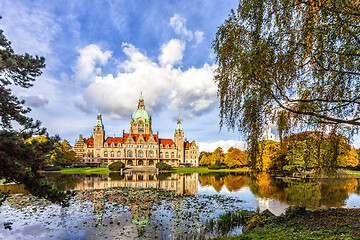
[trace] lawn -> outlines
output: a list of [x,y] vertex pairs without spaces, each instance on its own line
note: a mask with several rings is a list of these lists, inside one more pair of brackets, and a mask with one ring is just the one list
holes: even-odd
[[88,167],[84,168],[64,168],[60,171],[53,171],[55,172],[59,172],[65,174],[106,174],[110,173],[110,171],[109,169],[105,167],[106,168],[93,168]]
[[207,167],[203,167],[193,168],[190,167],[186,168],[172,168],[174,169],[168,172],[177,173],[201,173],[218,172],[247,172],[251,171],[247,168],[226,169],[208,169]]
[[349,170],[345,172],[350,175],[360,176],[360,171],[353,171]]

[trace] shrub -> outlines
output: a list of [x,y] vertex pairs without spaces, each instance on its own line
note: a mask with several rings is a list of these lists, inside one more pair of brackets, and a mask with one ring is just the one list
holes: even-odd
[[121,174],[117,172],[111,172],[110,171],[109,176],[111,179],[112,180],[122,180],[124,179],[124,175]]
[[208,169],[219,169],[222,167],[219,165],[213,164],[215,165],[212,165],[208,166]]
[[170,170],[173,168],[171,166],[165,163],[161,162],[160,162],[156,164],[156,168],[158,168],[160,170]]
[[46,171],[59,171],[63,168],[58,166],[54,166],[52,167],[47,167],[42,170]]
[[110,171],[119,171],[123,168],[125,167],[124,163],[119,161],[115,162],[114,162],[109,165],[108,168]]

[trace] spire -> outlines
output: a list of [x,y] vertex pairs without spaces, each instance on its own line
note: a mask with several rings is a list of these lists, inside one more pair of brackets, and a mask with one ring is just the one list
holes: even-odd
[[98,126],[103,127],[102,121],[102,117],[100,111],[97,115],[97,121],[95,126]]
[[177,122],[177,125],[176,130],[183,130],[181,124],[181,119],[179,115]]
[[145,110],[145,106],[144,101],[142,94],[142,91],[139,99],[138,108],[139,109]]

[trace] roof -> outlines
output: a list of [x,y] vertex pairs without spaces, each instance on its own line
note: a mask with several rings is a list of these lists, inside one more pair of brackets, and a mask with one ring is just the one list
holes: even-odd
[[184,141],[184,146],[185,150],[188,150],[190,146],[190,142],[186,141],[185,143]]
[[104,141],[107,142],[109,144],[114,143],[116,146],[118,143],[122,143],[123,142],[123,138],[121,137],[109,137]]
[[172,139],[160,139],[160,144],[163,144],[161,145],[166,146],[166,144],[169,144],[167,145],[172,146],[174,143]]
[[[148,141],[150,137],[150,134],[142,134],[143,138],[144,138],[145,142],[149,142]],[[140,135],[141,134],[132,134],[133,139],[136,143],[137,142]],[[129,135],[129,133],[125,133],[124,136],[123,141],[124,143],[127,139]],[[153,133],[153,137],[156,143],[157,141],[158,143],[158,135],[154,134]]]
[[150,120],[150,116],[146,110],[144,109],[138,109],[132,114],[132,118],[134,121],[138,121],[136,120],[141,117],[145,119],[146,122],[149,122]]
[[94,138],[88,138],[87,140],[86,138],[86,143],[89,148],[93,147],[94,145]]

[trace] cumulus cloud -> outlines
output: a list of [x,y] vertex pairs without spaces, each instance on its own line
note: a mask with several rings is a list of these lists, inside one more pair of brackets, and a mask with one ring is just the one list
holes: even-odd
[[168,43],[163,45],[161,48],[161,54],[159,57],[159,62],[161,66],[172,65],[176,64],[180,62],[181,62],[183,56],[183,52],[185,49],[185,43],[177,39],[171,39]]
[[219,140],[221,141],[211,142],[200,142],[198,143],[199,147],[199,150],[202,151],[213,152],[216,148],[220,146],[224,151],[226,153],[229,148],[232,147],[237,148],[241,150],[245,150],[246,148],[246,141],[227,140]]
[[96,68],[97,64],[98,65],[104,66],[105,65],[112,54],[112,52],[108,51],[103,52],[100,48],[100,47],[94,44],[91,44],[78,51],[80,55],[79,55],[75,69],[78,80],[85,81],[91,81],[94,74],[100,74],[101,72],[101,68],[99,67]]
[[[85,90],[84,97],[86,104],[83,103],[75,105],[81,110],[85,112],[89,112],[91,107],[95,109],[100,108],[102,112],[107,114],[108,117],[115,118],[127,117],[133,112],[136,107],[140,92],[142,91],[147,109],[152,113],[158,111],[165,106],[180,112],[182,116],[189,117],[201,114],[214,106],[216,101],[216,86],[213,80],[215,67],[205,64],[200,68],[191,68],[186,70],[182,70],[173,66],[177,64],[181,62],[186,43],[176,39],[172,39],[161,47],[161,52],[158,57],[159,64],[148,57],[133,45],[125,43],[122,46],[127,59],[119,64],[120,70],[116,75],[110,74],[103,76],[99,74],[94,77]],[[78,74],[93,72],[94,68],[90,71],[81,69],[81,65],[88,69],[88,65],[95,66],[93,61],[85,61],[90,64],[79,65]],[[110,56],[106,55],[103,59],[104,64]],[[98,47],[92,46],[91,49],[98,49]],[[95,52],[102,54],[101,50]],[[80,54],[85,53],[81,49]],[[96,57],[100,54],[94,54]]]
[[43,96],[41,95],[35,95],[33,96],[25,96],[21,98],[25,100],[25,104],[28,106],[38,108],[43,107],[50,102],[49,101],[49,100]]

